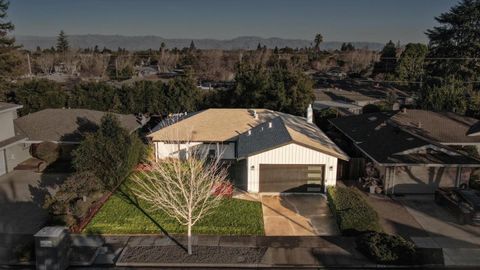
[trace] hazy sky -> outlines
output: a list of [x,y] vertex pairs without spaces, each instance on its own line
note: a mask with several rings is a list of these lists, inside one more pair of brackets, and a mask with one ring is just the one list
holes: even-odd
[[16,26],[15,35],[28,35],[55,36],[63,28],[67,34],[108,34],[131,35],[156,35],[168,38],[207,38],[228,39],[240,36],[252,36],[312,39],[316,32],[322,33],[325,41],[373,41],[384,42],[391,39],[403,42],[426,41],[424,31],[435,25],[434,17],[445,11],[458,2],[457,0],[12,0],[8,16]]

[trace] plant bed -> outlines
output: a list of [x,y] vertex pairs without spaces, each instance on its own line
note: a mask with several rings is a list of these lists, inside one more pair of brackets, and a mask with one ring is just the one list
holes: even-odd
[[260,262],[266,251],[266,247],[261,248],[253,247],[231,247],[209,246],[194,246],[192,255],[190,255],[184,250],[178,246],[138,246],[136,247],[129,247],[125,249],[117,263],[119,265],[173,264],[256,264]]

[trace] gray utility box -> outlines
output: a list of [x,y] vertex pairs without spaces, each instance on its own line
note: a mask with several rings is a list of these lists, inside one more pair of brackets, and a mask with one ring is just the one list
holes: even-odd
[[34,235],[35,241],[36,270],[62,270],[67,269],[69,265],[70,245],[70,239],[68,231],[66,227],[53,226],[55,227],[44,227]]

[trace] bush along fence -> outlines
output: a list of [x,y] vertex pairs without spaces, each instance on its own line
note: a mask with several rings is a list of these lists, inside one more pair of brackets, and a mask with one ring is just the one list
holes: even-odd
[[327,190],[327,196],[330,207],[335,217],[340,230],[343,235],[350,236],[354,236],[359,235],[365,232],[373,231],[380,232],[382,231],[379,221],[378,215],[374,209],[373,209],[356,189],[349,187],[329,187]]
[[368,203],[363,196],[360,191],[352,187],[337,187],[328,187],[327,192],[328,202],[342,234],[348,236],[356,236],[357,249],[369,259],[379,264],[385,265],[389,264],[404,265],[443,265],[443,257],[441,249],[434,249],[416,248],[414,244],[400,236],[390,235],[383,232],[379,222],[379,218],[376,212]]

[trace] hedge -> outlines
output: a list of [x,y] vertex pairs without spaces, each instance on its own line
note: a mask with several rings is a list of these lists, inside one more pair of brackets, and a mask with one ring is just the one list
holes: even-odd
[[339,228],[343,235],[358,235],[364,232],[374,231],[381,232],[382,230],[379,221],[378,215],[374,209],[373,209],[356,189],[347,187],[328,187],[327,194],[329,205],[337,221]]
[[384,233],[374,232],[368,232],[358,237],[356,241],[357,247],[363,254],[377,263],[384,264],[412,264],[417,256],[415,246],[412,242],[406,240],[400,236],[389,235]]

